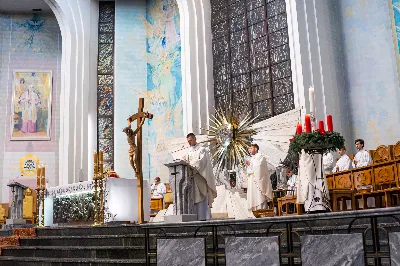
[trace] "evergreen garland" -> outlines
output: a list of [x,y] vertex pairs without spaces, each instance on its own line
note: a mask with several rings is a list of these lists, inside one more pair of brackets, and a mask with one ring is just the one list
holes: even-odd
[[308,153],[315,153],[315,151],[322,151],[322,153],[330,152],[331,151],[335,151],[344,147],[345,139],[337,132],[326,132],[317,130],[311,133],[303,133],[299,135],[295,135],[290,144],[289,150],[295,153],[300,153],[304,149]]

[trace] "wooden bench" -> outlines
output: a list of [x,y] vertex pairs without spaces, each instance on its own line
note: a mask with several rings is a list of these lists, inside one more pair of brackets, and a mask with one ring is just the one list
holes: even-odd
[[395,201],[399,205],[400,187],[400,141],[393,146],[387,146],[381,145],[375,150],[371,150],[370,153],[374,162],[372,165],[339,172],[327,175],[328,187],[330,191],[333,207],[333,211],[341,211],[338,207],[338,199],[344,203],[343,198],[352,199],[352,209],[361,209],[357,201],[361,200],[362,209],[368,209],[368,198],[375,198],[375,207],[393,206]]

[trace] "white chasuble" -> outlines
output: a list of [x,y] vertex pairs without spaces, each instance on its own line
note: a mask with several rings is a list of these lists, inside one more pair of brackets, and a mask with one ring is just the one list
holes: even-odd
[[302,152],[300,157],[299,168],[299,172],[297,188],[297,203],[304,204],[305,212],[316,211],[320,211],[324,210],[329,209],[329,192],[321,158],[321,154],[309,154],[303,151]]
[[197,144],[194,146],[190,147],[189,153],[185,159],[189,162],[190,166],[195,169],[193,174],[195,186],[194,198],[194,202],[197,203],[201,202],[207,199],[208,206],[212,206],[212,204],[217,195],[215,182],[215,178],[211,162],[211,156],[206,148]]
[[272,201],[273,197],[273,192],[272,185],[269,174],[267,161],[265,157],[261,153],[257,153],[251,157],[250,167],[248,165],[247,172],[248,179],[247,184],[247,195],[248,209],[251,210],[263,209],[266,208],[266,202]]

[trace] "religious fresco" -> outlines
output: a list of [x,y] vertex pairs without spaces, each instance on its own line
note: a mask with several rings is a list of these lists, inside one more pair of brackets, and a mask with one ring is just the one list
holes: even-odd
[[57,22],[54,17],[45,16],[41,16],[38,14],[32,14],[28,19],[26,15],[13,15],[12,33],[11,40],[12,45],[11,50],[12,53],[26,53],[32,55],[38,55],[46,57],[53,57],[58,51],[59,43],[58,45],[59,40],[57,32],[59,30]]
[[11,140],[50,140],[51,115],[52,76],[52,71],[18,70],[14,70],[13,95],[11,106],[12,110],[11,111]]
[[392,8],[393,13],[392,14],[393,16],[394,28],[396,35],[395,35],[397,42],[397,53],[400,54],[400,0],[390,0],[392,4],[391,6]]
[[342,17],[341,25],[343,29],[342,37],[345,69],[347,75],[345,93],[347,99],[349,111],[345,120],[349,121],[349,125],[352,129],[352,139],[348,140],[351,145],[356,138],[362,138],[366,141],[365,149],[370,149],[383,144],[395,143],[399,139],[400,133],[397,129],[397,125],[400,118],[398,112],[391,109],[398,104],[398,97],[394,96],[398,94],[399,84],[396,66],[396,54],[393,37],[391,18],[389,5],[391,0],[362,1],[352,0],[343,0],[340,5]]
[[182,122],[183,118],[182,95],[181,52],[180,25],[180,19],[178,7],[175,0],[147,0],[146,18],[141,18],[146,31],[147,73],[147,91],[137,91],[140,97],[144,97],[148,105],[146,108],[151,113],[155,114],[154,118],[148,122],[148,135],[147,139],[149,164],[149,176],[151,179],[156,176],[161,174],[160,170],[165,168],[163,164],[167,162],[167,154],[166,145],[168,145],[168,140],[172,138],[183,136],[183,127]]
[[395,50],[399,79],[400,82],[400,0],[389,0],[390,6],[390,11],[392,23],[392,28]]

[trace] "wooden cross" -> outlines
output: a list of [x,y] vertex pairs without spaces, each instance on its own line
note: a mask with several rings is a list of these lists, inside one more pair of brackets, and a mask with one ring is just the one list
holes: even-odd
[[139,103],[138,112],[127,119],[129,128],[133,121],[137,120],[137,128],[139,128],[137,135],[137,159],[136,157],[137,165],[136,167],[137,169],[138,200],[138,224],[144,223],[144,219],[143,198],[143,183],[142,160],[142,127],[143,123],[146,118],[152,119],[154,115],[147,112],[143,112],[144,104],[144,98],[139,98]]

